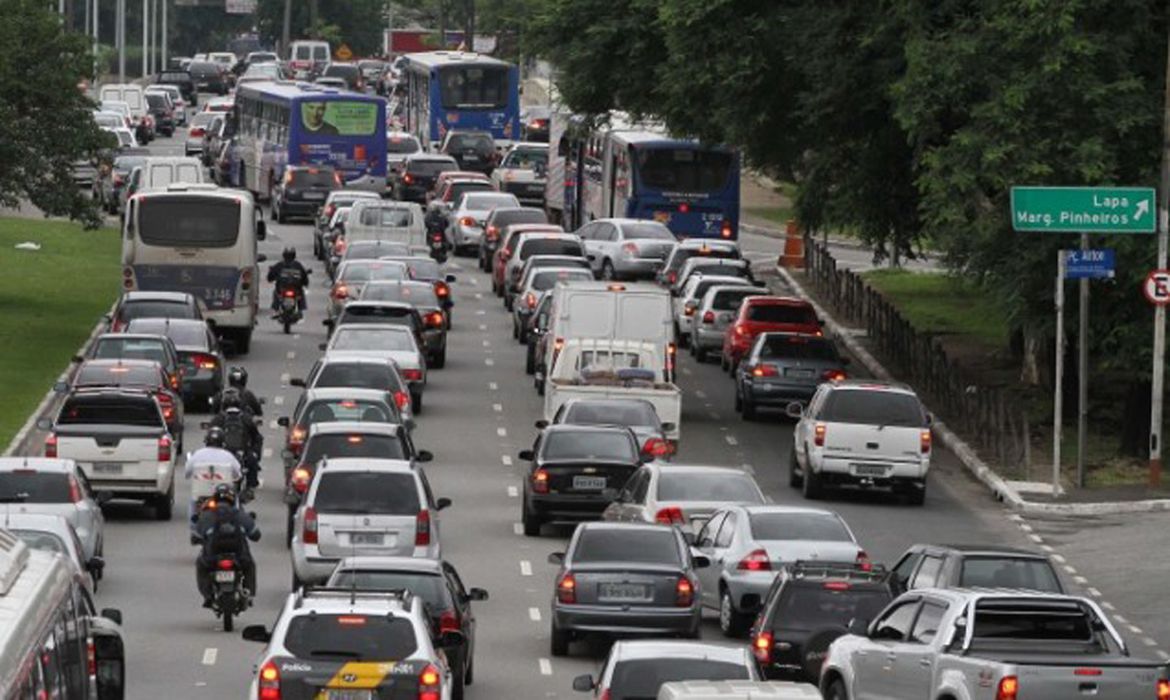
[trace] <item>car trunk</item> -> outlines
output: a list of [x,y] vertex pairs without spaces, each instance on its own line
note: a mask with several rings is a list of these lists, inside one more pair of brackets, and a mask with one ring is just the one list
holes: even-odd
[[665,261],[666,258],[677,244],[676,242],[639,239],[632,241],[638,251],[637,257],[641,258],[656,259]]
[[636,607],[641,606],[674,606],[676,601],[677,582],[682,573],[675,567],[664,565],[659,566],[622,562],[574,563],[571,570],[576,583],[577,604],[611,605]]
[[381,556],[410,556],[414,553],[417,514],[402,515],[398,514],[357,514],[318,512],[318,523],[319,551],[322,556],[333,557],[366,555]]
[[622,487],[635,469],[635,465],[623,463],[611,463],[595,461],[547,462],[541,466],[549,475],[549,492],[554,494],[597,495],[614,493]]
[[[1019,696],[1031,700],[1064,700],[1081,697],[1099,697],[1114,700],[1142,700],[1155,697],[1155,675],[1157,664],[1151,661],[1106,654],[1096,658],[1092,654],[1070,653],[1067,657],[1050,653],[1036,653],[1025,650],[1013,653],[1005,651],[999,653],[989,652],[985,653],[975,652],[976,656],[993,660],[998,663],[1019,666],[1015,669],[1019,684]],[[1031,640],[1029,646],[1048,646],[1052,642]]]
[[872,425],[853,423],[830,423],[825,431],[824,457],[829,458],[853,460],[856,464],[857,475],[882,477],[888,469],[887,465],[919,462],[921,458],[921,429],[905,427]]
[[304,659],[274,659],[280,671],[281,699],[290,700],[415,700],[419,697],[419,675],[425,665],[419,661],[355,660],[324,657],[312,657]]
[[54,430],[57,440],[57,457],[75,459],[90,480],[96,483],[106,480],[155,480],[158,472],[159,454],[159,441],[166,433],[163,427],[110,425],[58,425]]
[[779,565],[790,564],[797,561],[838,562],[853,564],[857,561],[858,553],[863,550],[854,542],[842,541],[780,540],[765,540],[757,542],[767,553],[773,569],[778,569]]

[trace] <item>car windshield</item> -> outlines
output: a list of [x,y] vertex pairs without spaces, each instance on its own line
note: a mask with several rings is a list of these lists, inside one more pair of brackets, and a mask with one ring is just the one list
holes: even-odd
[[543,167],[547,165],[548,159],[548,150],[520,149],[518,150],[513,150],[505,159],[501,167],[519,169],[536,169],[538,166]]
[[208,112],[199,112],[191,118],[190,125],[192,127],[206,127],[218,115]]
[[321,476],[312,505],[319,513],[377,515],[416,515],[421,509],[414,475],[405,473],[365,472],[326,472]]
[[624,239],[629,240],[656,240],[673,242],[677,240],[675,237],[665,225],[653,223],[626,223],[621,226]]
[[161,364],[167,362],[168,356],[163,341],[136,339],[123,339],[103,338],[97,341],[93,354],[94,359],[144,359],[156,361]]
[[589,271],[582,269],[578,270],[555,270],[538,272],[533,277],[530,285],[532,289],[539,291],[546,291],[553,288],[558,282],[578,280],[592,280],[593,276]]
[[374,280],[399,280],[404,279],[406,272],[405,266],[400,264],[381,262],[370,262],[359,264],[345,264],[337,280],[343,282],[362,282]]
[[766,323],[791,324],[814,326],[819,325],[815,312],[811,307],[782,304],[766,304],[752,304],[747,311],[747,320]]
[[346,569],[335,573],[331,578],[329,586],[337,588],[355,588],[359,590],[407,590],[423,599],[432,614],[453,608],[452,602],[441,576],[432,573],[415,571],[361,570]]
[[34,469],[19,469],[11,471],[0,472],[0,503],[9,502],[34,503],[71,503],[71,488],[69,475],[59,472],[39,472]]
[[360,300],[365,301],[387,301],[408,303],[416,307],[437,307],[439,303],[432,285],[425,283],[373,283],[368,285],[363,289]]
[[817,360],[833,362],[839,361],[838,355],[832,342],[824,338],[793,336],[767,336],[761,343],[759,355],[761,359],[776,359]]
[[314,388],[346,387],[351,388],[368,388],[389,391],[399,390],[400,386],[397,375],[389,365],[372,363],[349,363],[339,362],[326,364],[315,379]]
[[678,545],[673,531],[666,528],[620,528],[589,528],[582,531],[572,552],[571,557],[573,563],[615,562],[666,564],[680,564]]
[[661,501],[706,501],[719,502],[762,503],[762,497],[758,488],[749,476],[743,474],[700,472],[691,473],[681,470],[661,473],[658,481],[657,498]]
[[338,657],[351,661],[369,660],[374,661],[397,661],[408,657],[418,649],[413,624],[407,619],[384,615],[330,614],[314,614],[296,615],[289,623],[282,643],[292,657],[307,660]]
[[656,658],[634,659],[619,662],[615,664],[609,688],[613,700],[639,700],[656,698],[662,685],[671,682],[693,680],[717,681],[722,680],[750,680],[752,676],[746,663],[729,663],[710,659],[688,658],[673,658],[665,656]]
[[315,464],[325,457],[406,459],[402,442],[396,436],[353,433],[330,433],[315,435],[310,438],[301,457],[302,463]]
[[583,256],[582,246],[578,240],[570,238],[539,237],[524,241],[516,257],[522,260],[534,255],[550,255]]
[[1050,592],[1062,592],[1059,582],[1049,562],[1037,559],[1017,557],[968,557],[963,560],[959,583],[963,587],[1000,588],[1023,589]]
[[563,422],[573,424],[598,425],[647,426],[656,428],[660,427],[660,422],[652,404],[640,401],[593,403],[573,403],[567,412]]
[[546,461],[567,460],[611,460],[634,463],[638,458],[633,439],[626,432],[594,430],[585,431],[565,430],[549,433],[543,441],[541,457]]
[[855,587],[847,582],[834,580],[822,582],[811,581],[792,586],[776,608],[772,625],[773,630],[812,630],[835,626],[846,628],[852,619],[874,619],[891,600],[890,591],[877,587]]
[[140,400],[95,396],[74,396],[66,400],[56,422],[60,425],[118,425],[157,428],[161,428],[163,424],[160,412],[153,399],[146,397]]
[[491,192],[496,189],[490,182],[475,180],[476,181],[457,182],[451,183],[446,199],[450,201],[457,202],[468,192]]
[[364,400],[335,399],[313,401],[305,408],[303,422],[307,424],[341,421],[388,422],[392,419],[384,406],[376,402]]
[[389,326],[383,329],[365,329],[339,328],[335,334],[333,343],[329,346],[331,350],[344,351],[411,351],[416,349],[408,330],[403,328]]
[[854,540],[842,521],[834,515],[824,513],[808,512],[789,513],[775,512],[753,512],[748,515],[752,537],[757,540],[773,540],[830,541],[849,542]]
[[161,382],[160,370],[155,366],[112,364],[102,364],[98,365],[87,363],[79,369],[74,381],[75,386],[158,386]]
[[462,208],[467,210],[486,211],[502,206],[518,206],[518,201],[514,195],[499,193],[484,193],[474,192],[466,195],[463,201]]
[[50,532],[15,528],[8,530],[16,535],[26,544],[33,549],[61,554],[68,557],[70,553],[65,544],[58,536]]
[[818,420],[830,422],[902,427],[925,427],[925,416],[917,397],[899,392],[861,389],[856,390],[834,391],[829,395],[817,416]]

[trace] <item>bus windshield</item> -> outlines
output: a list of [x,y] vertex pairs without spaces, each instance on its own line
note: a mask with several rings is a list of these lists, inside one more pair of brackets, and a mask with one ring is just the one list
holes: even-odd
[[726,184],[733,165],[733,155],[727,152],[689,148],[651,147],[638,149],[636,162],[642,184],[647,187],[666,191],[696,193],[712,192],[723,189]]
[[444,67],[439,70],[441,104],[444,109],[469,108],[489,109],[506,107],[508,100],[508,68],[501,66],[458,65]]
[[306,100],[299,103],[302,133],[306,135],[339,136],[372,136],[378,128],[377,104],[373,102],[350,100],[332,100],[328,101]]
[[152,246],[207,248],[227,248],[236,244],[241,224],[240,203],[233,198],[176,196],[161,198],[148,196],[139,200],[139,234],[143,243]]

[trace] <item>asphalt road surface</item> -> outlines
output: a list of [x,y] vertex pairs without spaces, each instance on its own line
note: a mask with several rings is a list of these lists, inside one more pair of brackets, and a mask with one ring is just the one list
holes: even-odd
[[[446,369],[431,372],[415,440],[418,447],[434,451],[435,461],[425,466],[438,495],[452,498],[455,504],[443,513],[444,551],[467,585],[487,588],[491,599],[477,604],[478,630],[475,684],[468,688],[468,698],[572,698],[572,677],[595,671],[606,650],[601,644],[555,660],[549,656],[549,605],[556,567],[546,562],[550,552],[564,550],[569,528],[547,528],[540,539],[520,535],[520,489],[524,465],[516,453],[531,445],[542,404],[523,370],[523,353],[510,334],[510,320],[471,259],[456,258],[447,266],[458,278],[453,290],[455,303]],[[201,607],[194,580],[194,556],[184,519],[156,523],[146,509],[115,504],[107,510],[106,573],[98,594],[99,607],[121,607],[125,617],[129,699],[243,698],[252,676],[259,646],[223,632],[215,615]],[[272,319],[262,318],[248,356],[231,360],[248,368],[251,388],[266,400],[264,482],[251,506],[265,535],[253,548],[258,567],[259,588],[254,607],[243,614],[237,625],[272,624],[290,588],[292,567],[285,547],[280,455],[284,435],[274,419],[289,413],[301,390],[289,386],[289,378],[303,376],[319,353],[326,288],[321,264],[311,258],[311,225],[270,223],[270,237],[260,248],[272,260],[289,244],[314,271],[307,318],[286,337]],[[939,449],[925,507],[913,508],[876,494],[843,495],[821,503],[841,513],[875,561],[890,563],[906,546],[919,541],[1034,545],[1027,532],[961,470],[953,456]],[[740,466],[752,472],[767,495],[779,503],[800,503],[800,495],[786,485],[792,425],[777,415],[746,424],[733,411],[733,386],[715,363],[698,366],[688,354],[681,353],[681,383],[684,393],[681,448],[675,462]],[[780,241],[751,235],[743,246],[760,265],[780,252]],[[187,449],[202,442],[201,415],[187,414]],[[159,139],[152,149],[161,154],[182,154],[179,139]],[[704,627],[704,638],[721,638],[712,614]],[[179,483],[178,512],[185,512],[187,484]],[[1123,612],[1128,598],[1114,600]]]

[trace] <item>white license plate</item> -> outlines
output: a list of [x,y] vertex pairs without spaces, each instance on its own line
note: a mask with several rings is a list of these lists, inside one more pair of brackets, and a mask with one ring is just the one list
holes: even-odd
[[123,470],[123,464],[114,462],[95,462],[93,465],[93,469],[95,473],[108,474],[120,474]]
[[533,184],[527,186],[527,191],[531,193],[540,193],[544,192],[545,187],[541,184]]
[[353,690],[347,689],[345,690],[327,690],[322,694],[318,695],[318,700],[373,700],[374,696],[372,690]]
[[235,581],[236,574],[235,571],[215,571],[215,581],[221,583],[230,583]]
[[305,192],[302,197],[307,200],[325,200],[325,192]]
[[599,587],[599,600],[618,602],[625,601],[644,601],[652,599],[649,586],[642,584],[618,583],[601,583]]
[[353,545],[382,546],[385,539],[383,534],[377,533],[351,533],[349,542]]
[[607,481],[605,477],[578,476],[574,476],[573,481],[573,488],[579,490],[601,490],[605,489]]
[[802,378],[809,378],[814,375],[814,371],[810,369],[802,369],[790,368],[785,371],[786,376]]
[[859,476],[876,476],[880,477],[885,475],[889,467],[885,465],[876,465],[854,464],[853,466],[855,474]]

